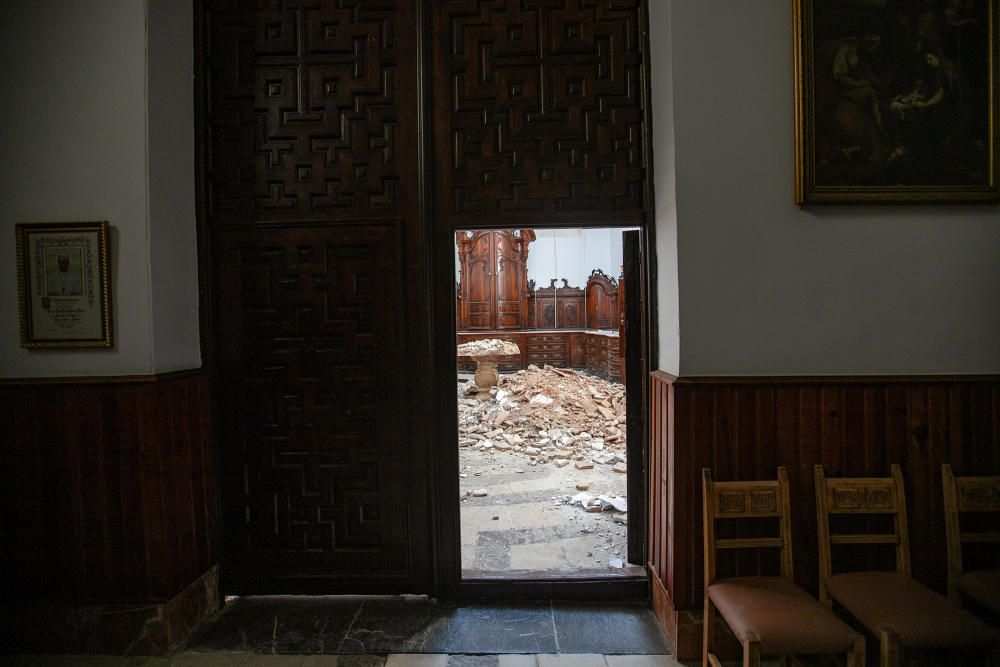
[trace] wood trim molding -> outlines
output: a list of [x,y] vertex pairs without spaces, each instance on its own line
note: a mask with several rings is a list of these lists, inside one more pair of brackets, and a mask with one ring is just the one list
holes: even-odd
[[672,384],[678,381],[678,376],[674,375],[662,370],[653,370],[650,374],[651,377],[663,382],[670,384]]
[[146,384],[164,382],[196,376],[207,372],[204,366],[198,368],[173,371],[161,373],[129,375],[103,376],[76,376],[0,378],[0,386],[27,385],[35,386],[42,385],[101,385],[124,384]]

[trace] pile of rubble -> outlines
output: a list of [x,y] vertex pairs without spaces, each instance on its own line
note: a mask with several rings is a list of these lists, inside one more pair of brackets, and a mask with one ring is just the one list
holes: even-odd
[[[501,376],[499,385],[491,389],[488,401],[459,397],[459,445],[485,451],[493,449],[512,452],[527,458],[529,465],[551,464],[560,468],[573,463],[577,469],[591,469],[594,465],[613,466],[614,472],[625,473],[626,418],[624,386],[572,370],[531,365],[528,369]],[[474,393],[478,389],[471,380],[459,393]]]

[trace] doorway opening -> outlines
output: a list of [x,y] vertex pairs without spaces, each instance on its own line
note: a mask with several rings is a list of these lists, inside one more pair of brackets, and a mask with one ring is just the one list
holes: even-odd
[[639,249],[639,231],[618,228],[516,229],[458,231],[455,238],[458,453],[461,568],[465,580],[500,576],[527,579],[574,576],[607,577],[644,575],[642,539],[644,495],[640,414],[629,415],[630,404],[642,393],[642,372],[627,373],[630,346],[633,359],[642,354],[641,300],[628,298],[630,289],[641,293]]

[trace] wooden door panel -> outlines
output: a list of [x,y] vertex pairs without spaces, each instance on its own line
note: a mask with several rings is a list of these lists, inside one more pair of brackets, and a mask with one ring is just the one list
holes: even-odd
[[496,319],[494,311],[494,268],[495,264],[493,247],[492,232],[475,232],[473,237],[466,264],[468,273],[468,283],[467,294],[469,313],[469,330],[493,330],[496,326]]
[[438,171],[438,211],[442,224],[455,228],[484,223],[502,227],[568,222],[600,212],[608,220],[640,220],[646,205],[644,58],[641,0],[615,0],[523,2],[488,0],[437,0],[430,4],[435,14],[435,127]]
[[[281,221],[375,217],[413,205],[409,150],[416,107],[416,66],[410,52],[415,46],[414,2],[400,0],[314,1],[279,0],[251,3],[207,0],[209,40],[208,68],[214,77],[209,92],[208,142],[212,158],[207,181],[209,213],[213,222],[237,222],[249,219]],[[400,106],[413,107],[401,115]]]
[[397,231],[390,225],[347,228],[224,229],[216,235],[217,311],[224,345],[220,348],[224,441],[230,444],[222,453],[228,574],[235,579],[259,577],[264,570],[269,577],[398,574],[406,571],[409,525],[406,512],[397,510],[408,503],[406,462],[394,449],[402,426],[398,407],[403,399],[396,372],[404,363],[398,343],[402,312],[396,299],[400,270]]
[[560,294],[558,303],[559,305],[559,328],[582,328],[585,323],[585,299],[582,295],[576,296],[564,296]]
[[494,265],[496,269],[496,283],[497,329],[522,329],[523,320],[522,316],[525,293],[525,269],[518,241],[512,232],[504,231],[492,232],[494,251]]
[[[430,327],[425,282],[429,262],[421,220],[419,134],[418,4],[407,0],[205,0],[204,129],[205,226],[209,238],[215,387],[221,415],[220,453],[225,552],[221,572],[226,593],[425,592],[431,587],[430,525],[425,513],[412,510],[429,503],[427,438],[418,397],[427,395],[431,370],[427,355],[404,356],[404,350],[426,350]],[[398,436],[407,423],[415,429],[405,440]]]

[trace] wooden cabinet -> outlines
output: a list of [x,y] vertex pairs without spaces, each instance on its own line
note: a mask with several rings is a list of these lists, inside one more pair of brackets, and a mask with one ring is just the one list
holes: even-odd
[[542,329],[579,329],[585,327],[585,293],[582,289],[569,286],[567,280],[562,278],[563,286],[556,287],[557,279],[552,279],[548,287],[539,288],[532,291],[530,301],[534,311],[529,320],[531,328]]
[[586,306],[587,316],[586,325],[587,329],[614,330],[619,329],[618,285],[616,280],[609,277],[599,269],[595,269],[588,280],[586,290]]
[[614,382],[621,382],[622,378],[621,369],[622,365],[619,350],[619,336],[589,333],[586,336],[586,370],[589,372]]
[[552,334],[530,334],[525,335],[526,343],[527,363],[541,366],[545,364],[561,367],[568,366],[567,343],[567,334],[556,333]]
[[576,368],[586,368],[586,333],[571,333],[567,335],[568,357],[569,366]]
[[517,330],[527,327],[527,268],[528,246],[536,237],[531,229],[516,230],[461,232],[456,235],[459,256],[460,274],[457,316],[458,331]]

